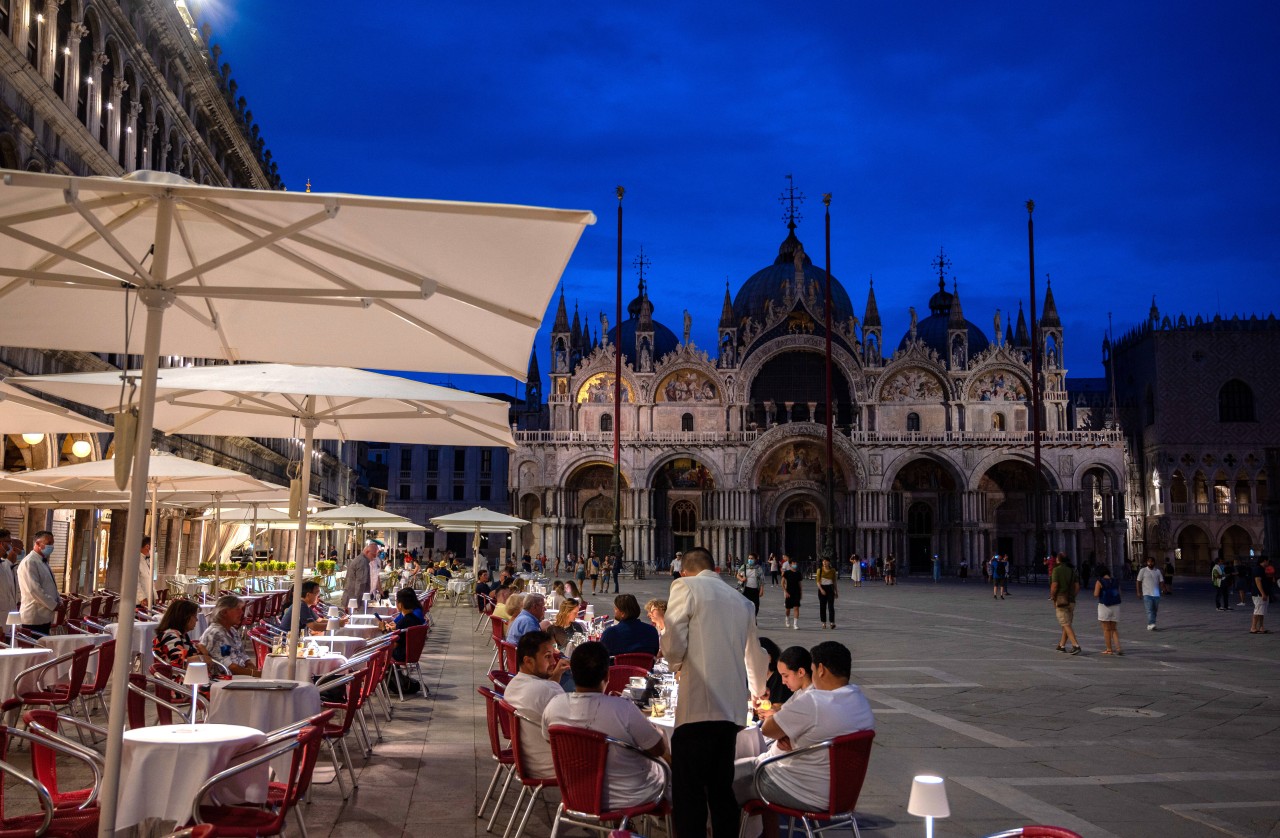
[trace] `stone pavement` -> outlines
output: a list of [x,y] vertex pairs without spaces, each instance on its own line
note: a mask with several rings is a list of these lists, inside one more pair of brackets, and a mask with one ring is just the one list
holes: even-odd
[[[1120,627],[1125,657],[1104,656],[1093,602],[1083,600],[1075,622],[1085,653],[1074,657],[1054,651],[1058,632],[1045,586],[1014,586],[1011,599],[997,601],[979,581],[903,579],[896,588],[869,581],[858,589],[842,579],[838,630],[820,631],[812,587],[807,588],[801,629],[783,629],[780,589],[766,589],[759,622],[761,632],[784,647],[835,638],[852,647],[856,682],[867,692],[877,715],[876,747],[858,808],[864,835],[921,836],[923,824],[905,811],[912,775],[935,772],[945,777],[953,816],[936,824],[938,836],[980,836],[1031,822],[1071,827],[1085,836],[1280,836],[1280,613],[1271,618],[1276,635],[1250,636],[1247,608],[1216,612],[1208,586],[1185,587],[1163,600],[1159,632],[1146,632],[1142,608],[1127,585]],[[432,694],[401,703],[374,754],[359,770],[360,789],[343,803],[335,785],[318,786],[304,811],[312,836],[446,836],[452,838],[485,834],[474,808],[492,773],[483,709],[474,688],[485,685],[490,653],[473,611],[440,603],[423,661]],[[665,594],[669,578],[622,582],[640,600]],[[537,813],[526,835],[547,836],[552,806]],[[331,775],[322,757],[317,780]],[[590,597],[603,612],[609,597]]]

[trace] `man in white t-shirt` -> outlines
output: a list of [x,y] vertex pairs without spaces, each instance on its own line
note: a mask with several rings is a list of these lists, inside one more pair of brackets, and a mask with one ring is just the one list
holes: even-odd
[[519,671],[505,689],[503,697],[522,717],[520,728],[520,741],[527,768],[537,777],[554,777],[554,767],[548,742],[542,734],[543,710],[553,698],[565,695],[559,681],[570,665],[567,659],[556,660],[556,648],[551,635],[539,630],[532,630],[521,636],[517,645],[516,655]]
[[673,578],[680,578],[681,575],[683,554],[678,551],[670,564],[670,572]]
[[[775,739],[781,751],[794,751],[840,736],[863,730],[874,730],[875,722],[869,703],[858,687],[849,683],[852,663],[850,649],[835,641],[826,641],[810,649],[812,660],[812,688],[789,698],[776,713],[766,719],[761,731],[768,739]],[[829,752],[821,751],[785,760],[765,769],[761,781],[762,791],[770,801],[799,809],[822,810],[829,804]],[[757,761],[748,759],[735,762],[735,793],[740,803],[756,797],[752,779]],[[776,819],[765,818],[765,836],[776,834]]]
[[[652,757],[663,758],[667,755],[667,746],[662,734],[628,698],[603,694],[609,668],[609,652],[601,642],[585,642],[573,652],[570,664],[576,692],[553,697],[542,710],[543,734],[549,739],[551,725],[567,725],[596,731],[634,746]],[[606,762],[604,804],[607,810],[638,805],[655,799],[665,778],[661,768],[640,755],[616,746],[610,746]]]
[[1156,631],[1159,602],[1164,581],[1163,573],[1155,567],[1155,557],[1147,556],[1145,566],[1138,572],[1136,581],[1137,593],[1143,600],[1147,615],[1147,630]]

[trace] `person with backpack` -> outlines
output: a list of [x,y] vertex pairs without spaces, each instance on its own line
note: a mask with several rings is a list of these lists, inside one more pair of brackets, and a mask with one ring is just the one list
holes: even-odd
[[1121,598],[1120,585],[1112,577],[1109,569],[1104,565],[1098,564],[1097,569],[1098,576],[1094,586],[1094,595],[1098,602],[1098,617],[1103,633],[1105,650],[1101,654],[1108,655],[1123,655],[1118,634],[1118,622]]
[[993,556],[990,564],[993,587],[993,598],[1004,599],[1007,594],[1007,585],[1009,569],[1009,565],[1007,556],[997,554]]

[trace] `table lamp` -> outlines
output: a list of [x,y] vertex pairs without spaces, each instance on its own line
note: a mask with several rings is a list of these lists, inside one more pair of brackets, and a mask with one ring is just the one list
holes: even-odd
[[330,606],[328,609],[327,619],[331,637],[335,636],[336,630],[336,626],[341,617],[341,610],[335,606]]
[[358,606],[358,600],[354,598],[349,600],[347,608],[349,614],[353,614]]
[[368,613],[368,608],[369,602],[372,597],[371,592],[366,592],[362,594],[363,598],[363,613]]
[[187,665],[183,680],[183,684],[190,687],[192,692],[191,721],[194,726],[196,722],[197,702],[200,686],[209,683],[207,664],[203,662],[192,662]]
[[943,818],[950,816],[950,812],[943,777],[930,775],[917,775],[913,779],[907,810],[909,814],[924,817],[926,821],[926,838],[933,838],[933,821],[934,817]]
[[10,632],[11,636],[10,643],[11,648],[17,648],[16,643],[16,629],[21,623],[21,611],[9,611],[6,616],[6,624],[10,626]]

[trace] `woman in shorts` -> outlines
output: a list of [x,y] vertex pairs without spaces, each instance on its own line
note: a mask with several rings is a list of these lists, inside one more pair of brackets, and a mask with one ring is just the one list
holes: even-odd
[[1118,634],[1118,621],[1120,609],[1120,586],[1112,577],[1107,566],[1100,566],[1098,571],[1099,577],[1095,582],[1094,595],[1098,602],[1098,618],[1103,632],[1105,648],[1102,655],[1123,655]]

